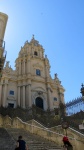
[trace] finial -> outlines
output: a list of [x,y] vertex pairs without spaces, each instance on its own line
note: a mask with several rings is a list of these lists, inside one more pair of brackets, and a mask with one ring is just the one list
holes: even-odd
[[34,39],[34,33],[32,36],[32,39]]
[[6,61],[6,68],[10,67],[9,66],[9,61]]
[[47,58],[47,55],[45,55],[45,58]]
[[57,77],[57,72],[55,75],[55,80]]
[[83,83],[82,82],[81,86],[84,87]]
[[28,43],[28,39],[27,41],[26,39],[25,44]]

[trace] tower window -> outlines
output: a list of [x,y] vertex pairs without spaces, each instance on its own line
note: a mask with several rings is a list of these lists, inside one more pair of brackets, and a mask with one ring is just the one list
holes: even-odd
[[34,55],[38,56],[38,54],[35,50]]
[[36,69],[36,75],[40,76],[41,75],[41,71],[38,69]]
[[57,101],[57,99],[58,98],[54,97],[54,101]]
[[14,91],[12,91],[10,90],[9,94],[12,95],[14,95]]

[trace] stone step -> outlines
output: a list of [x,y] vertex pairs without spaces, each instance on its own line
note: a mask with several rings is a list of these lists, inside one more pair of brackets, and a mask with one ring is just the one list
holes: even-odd
[[9,128],[11,129],[6,129],[8,133],[9,133],[11,137],[13,137],[16,142],[19,135],[22,135],[24,139],[28,145],[28,150],[61,150],[62,148],[56,145],[56,143],[49,141],[37,135],[31,133],[22,129],[15,129]]
[[4,128],[0,128],[0,150],[13,150],[15,146],[15,142],[13,138],[12,138]]

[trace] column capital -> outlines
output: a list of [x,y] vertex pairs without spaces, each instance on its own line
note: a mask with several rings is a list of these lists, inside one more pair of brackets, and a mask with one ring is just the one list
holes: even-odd
[[18,62],[21,63],[21,59],[19,59]]
[[24,62],[26,62],[26,59],[21,60]]

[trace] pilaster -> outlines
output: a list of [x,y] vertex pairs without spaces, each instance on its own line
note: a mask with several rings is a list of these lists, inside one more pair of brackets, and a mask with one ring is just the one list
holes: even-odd
[[21,61],[19,61],[19,75],[21,75]]
[[30,57],[28,57],[27,62],[27,73],[31,73],[31,64]]
[[2,104],[3,102],[2,106],[5,107],[6,105],[7,92],[7,83],[5,84],[4,95],[3,101]]
[[31,94],[31,84],[29,84],[28,87],[28,95],[29,103],[29,107],[32,107]]
[[25,74],[25,60],[23,60],[23,74]]
[[53,106],[52,102],[51,89],[50,87],[47,88],[48,96],[47,94],[48,100],[48,107],[51,111],[52,107],[52,104]]

